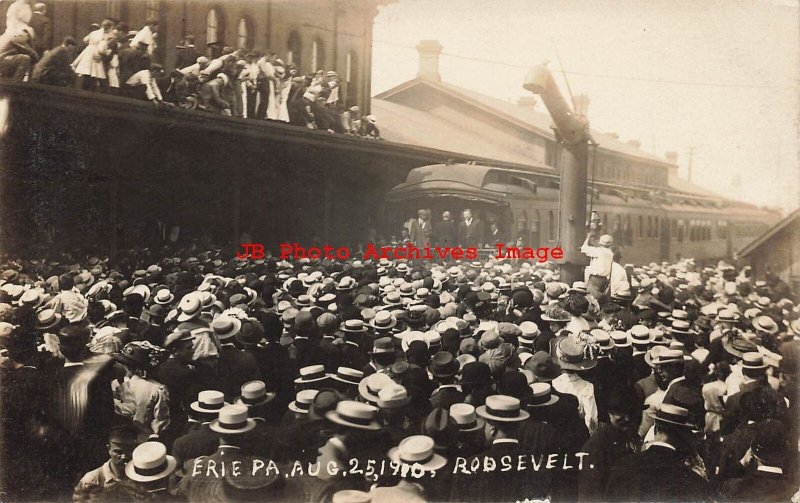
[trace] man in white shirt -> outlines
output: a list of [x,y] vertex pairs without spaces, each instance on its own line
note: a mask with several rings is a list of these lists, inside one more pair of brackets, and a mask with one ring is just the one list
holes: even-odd
[[199,76],[202,71],[209,65],[209,60],[206,56],[201,56],[197,58],[195,63],[180,69],[179,71],[185,76],[191,74]]
[[152,102],[162,102],[163,100],[160,90],[155,79],[163,74],[163,67],[158,64],[152,64],[150,69],[140,71],[136,73],[127,80],[125,84],[126,94],[130,97],[138,99],[145,99]]
[[613,238],[609,235],[600,236],[598,240],[598,246],[593,246],[589,244],[590,240],[593,236],[590,232],[579,250],[590,259],[590,263],[585,270],[585,280],[590,294],[596,299],[601,299],[608,289],[609,284],[612,272],[613,256],[613,252],[611,248],[613,245]]

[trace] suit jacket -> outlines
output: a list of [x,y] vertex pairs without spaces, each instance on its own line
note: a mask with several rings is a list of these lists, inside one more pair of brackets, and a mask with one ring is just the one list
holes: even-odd
[[217,384],[216,388],[224,393],[226,401],[231,402],[240,395],[241,387],[244,383],[254,380],[260,380],[261,378],[256,361],[253,355],[240,350],[234,346],[225,344],[219,348],[219,358],[217,368]]
[[59,46],[45,53],[41,59],[34,68],[32,75],[32,79],[36,82],[48,85],[53,85],[65,87],[71,85],[77,76],[71,66],[72,61],[74,58],[71,52],[65,46]]
[[598,429],[584,445],[580,451],[588,453],[583,466],[593,466],[593,469],[583,469],[579,475],[579,490],[578,497],[580,501],[599,501],[608,499],[605,492],[612,465],[625,457],[637,453],[640,442],[635,432],[628,434],[613,427],[607,423],[601,423]]
[[752,440],[754,439],[756,431],[756,424],[751,422],[740,425],[735,431],[723,437],[720,449],[719,470],[719,476],[720,480],[743,476],[745,473],[745,469],[739,462],[750,448]]
[[710,501],[707,483],[689,468],[685,467],[680,456],[675,450],[659,445],[653,445],[645,451],[628,456],[613,465],[606,490],[606,497],[611,501],[629,501],[652,502],[681,501]]
[[28,24],[34,29],[35,38],[31,44],[36,51],[41,56],[45,50],[49,49],[53,46],[51,20],[46,15],[39,13],[33,13]]
[[173,442],[172,453],[181,463],[202,456],[207,456],[212,454],[216,451],[219,444],[219,435],[210,429],[208,424],[203,424],[196,429],[185,434],[179,437]]
[[446,387],[441,387],[434,391],[430,398],[430,402],[433,408],[439,407],[449,411],[450,406],[456,403],[463,403],[466,397],[464,393],[457,388],[452,386],[448,386]]
[[672,384],[664,397],[663,403],[678,405],[689,410],[689,417],[692,423],[698,426],[701,431],[704,429],[705,419],[705,414],[704,401],[700,388],[689,384],[684,380]]
[[409,241],[419,248],[423,248],[429,244],[432,244],[432,223],[429,221],[425,222],[423,227],[421,226],[418,218],[411,221],[409,232]]
[[442,247],[454,247],[458,245],[458,225],[452,220],[443,221],[436,222],[433,226],[433,239],[436,245]]
[[473,217],[471,225],[467,225],[463,220],[459,225],[459,241],[462,246],[479,246],[483,244],[484,240],[483,222]]
[[342,365],[355,369],[360,369],[369,363],[369,359],[363,350],[356,344],[352,342],[347,342],[341,346],[341,361]]
[[723,485],[721,491],[723,501],[752,502],[752,501],[785,502],[791,500],[797,489],[783,473],[774,473],[753,469],[741,478],[728,479]]
[[186,47],[180,50],[176,57],[175,69],[181,69],[191,65],[195,64],[197,59],[199,55],[194,47]]
[[[450,501],[507,502],[521,501],[527,499],[544,499],[550,489],[551,481],[550,473],[543,469],[534,473],[530,461],[530,454],[527,448],[520,443],[495,442],[483,453],[477,456],[481,461],[482,466],[484,457],[492,458],[495,462],[497,467],[494,471],[486,473],[482,471],[474,475],[454,474]],[[515,463],[520,455],[528,456],[528,468],[526,472],[517,472]],[[501,460],[504,456],[510,456],[514,468],[504,472],[500,470]],[[466,466],[471,466],[471,458]]]
[[527,408],[537,420],[547,423],[559,432],[558,445],[559,452],[575,453],[579,451],[583,445],[589,438],[588,428],[578,412],[578,398],[571,394],[561,393],[553,388],[552,393],[559,397],[558,401],[547,407]]

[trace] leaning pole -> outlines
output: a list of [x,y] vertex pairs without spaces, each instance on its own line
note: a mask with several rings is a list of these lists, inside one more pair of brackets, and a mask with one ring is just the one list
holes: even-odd
[[561,265],[561,280],[569,284],[577,280],[583,280],[583,268],[588,262],[579,249],[586,236],[586,205],[589,133],[589,123],[585,116],[574,113],[561,95],[549,70],[542,64],[530,70],[523,85],[524,89],[540,96],[555,124],[554,128],[557,139],[562,146],[559,165],[560,171],[560,192],[558,245],[564,249],[564,259]]

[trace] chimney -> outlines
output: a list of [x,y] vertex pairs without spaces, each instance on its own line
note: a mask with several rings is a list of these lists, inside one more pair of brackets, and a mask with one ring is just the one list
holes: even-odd
[[669,164],[677,165],[678,153],[675,151],[666,151],[664,155],[665,158]]
[[535,109],[537,102],[536,96],[521,96],[517,101],[517,105],[522,108],[531,109]]
[[633,139],[632,140],[628,140],[628,144],[636,148],[638,148],[641,146],[641,142],[637,140]]
[[614,132],[607,132],[606,135],[616,140],[619,140],[619,134],[618,134]]
[[574,96],[573,100],[576,114],[581,115],[585,117],[588,115],[588,110],[590,102],[590,98],[584,94],[580,94],[575,96]]
[[441,82],[441,76],[439,72],[439,56],[443,48],[439,42],[435,40],[423,40],[418,43],[416,47],[419,54],[419,69],[417,77],[421,79],[425,79],[432,80],[437,82]]

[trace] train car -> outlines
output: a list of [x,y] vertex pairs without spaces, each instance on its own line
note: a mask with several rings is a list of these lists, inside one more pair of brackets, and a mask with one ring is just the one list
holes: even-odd
[[[759,235],[780,218],[777,213],[736,201],[681,192],[617,185],[605,182],[592,182],[587,193],[587,208],[598,212],[606,232],[612,234],[624,262],[638,264],[692,257],[699,265],[732,258],[734,252]],[[398,229],[403,222],[398,219],[414,217],[419,208],[430,208],[435,222],[446,209],[457,219],[463,209],[470,208],[484,223],[495,222],[500,229],[505,242],[534,247],[553,247],[562,245],[557,226],[560,216],[559,175],[546,166],[530,171],[499,166],[454,163],[428,165],[413,169],[404,182],[391,189],[386,198],[388,211],[384,214],[384,222],[391,228]]]

